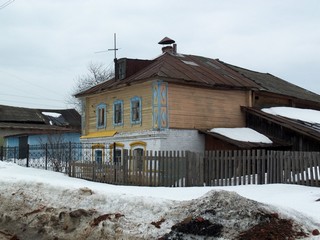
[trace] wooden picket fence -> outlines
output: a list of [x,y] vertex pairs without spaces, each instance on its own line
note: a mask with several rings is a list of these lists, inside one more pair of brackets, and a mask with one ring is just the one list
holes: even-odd
[[111,164],[98,164],[94,162],[88,162],[72,161],[69,165],[69,176],[95,181],[113,184],[145,186],[158,186],[177,187],[200,186],[230,186],[250,184],[265,184],[276,183],[297,184],[311,186],[319,186],[319,176],[320,152],[297,152],[254,150],[222,151],[211,151],[203,153],[197,153],[186,151],[147,151],[144,156],[132,156],[129,150],[124,150],[121,163]]

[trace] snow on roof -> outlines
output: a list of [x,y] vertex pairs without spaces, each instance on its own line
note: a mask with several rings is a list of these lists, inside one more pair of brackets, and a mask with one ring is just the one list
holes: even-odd
[[309,109],[305,109],[289,107],[272,107],[270,108],[266,108],[262,109],[262,111],[273,115],[277,115],[289,118],[303,121],[311,123],[316,123],[320,124],[320,111]]
[[183,61],[182,59],[182,63],[183,62],[186,64],[193,66],[200,66],[198,64],[192,61]]
[[270,143],[271,145],[272,141],[269,138],[252,129],[248,128],[214,128],[209,131],[211,132],[217,133],[219,134],[238,141],[248,142],[265,143]]
[[44,113],[44,115],[57,118],[61,116],[61,113],[51,112],[42,112],[43,115]]

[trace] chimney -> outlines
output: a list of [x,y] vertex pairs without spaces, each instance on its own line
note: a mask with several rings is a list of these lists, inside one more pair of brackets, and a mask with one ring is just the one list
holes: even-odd
[[175,44],[175,41],[167,37],[163,38],[158,44],[163,45],[162,50],[163,53],[167,52],[172,54],[176,54],[177,52],[177,44]]
[[162,46],[162,51],[163,53],[168,52],[169,53],[173,53],[173,47],[171,46],[164,46],[163,48]]
[[115,80],[118,80],[119,78],[119,67],[117,58],[114,58],[114,68]]
[[173,45],[173,54],[177,54],[177,44],[175,42]]

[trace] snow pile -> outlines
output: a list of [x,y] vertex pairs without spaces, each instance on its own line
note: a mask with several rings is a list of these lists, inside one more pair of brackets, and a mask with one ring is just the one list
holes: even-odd
[[320,124],[320,111],[309,109],[305,109],[289,107],[273,107],[271,108],[266,108],[262,109],[262,111],[273,115],[277,115],[289,118],[303,121],[311,123],[316,123]]
[[[320,199],[320,189],[316,188],[288,185],[257,185],[226,187],[199,187],[181,188],[116,186],[107,184],[96,183],[68,177],[61,173],[23,167],[10,163],[0,162],[0,213],[0,233],[6,231],[16,234],[19,239],[147,239],[155,239],[165,236],[171,237],[182,235],[174,231],[174,226],[185,226],[181,223],[191,224],[211,222],[213,226],[221,226],[221,232],[215,233],[223,239],[233,239],[242,231],[249,229],[264,219],[279,213],[280,217],[292,219],[294,227],[300,231],[310,233],[315,227],[319,229],[320,215],[319,203],[315,200]],[[196,239],[209,239],[204,236],[196,236]]]
[[42,114],[48,116],[56,118],[59,118],[61,115],[61,113],[51,112],[42,112]]
[[220,134],[234,140],[246,142],[265,143],[270,143],[271,145],[272,141],[269,138],[262,134],[252,129],[248,128],[214,128],[209,131]]

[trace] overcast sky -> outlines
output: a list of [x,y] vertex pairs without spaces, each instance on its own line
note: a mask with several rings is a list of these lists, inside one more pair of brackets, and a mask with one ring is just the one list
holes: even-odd
[[155,0],[119,0],[115,1],[93,0],[16,0],[5,7],[7,0],[0,0],[0,104],[34,108],[67,108],[72,106],[66,104],[67,96],[71,94],[78,76],[86,73],[89,62],[102,63],[112,68],[114,52],[94,53],[113,48],[113,35],[117,32],[117,45],[120,49],[117,53],[118,58],[125,57],[147,59],[155,58],[161,54],[161,46],[157,44],[163,37],[167,36],[175,40],[178,46],[178,52],[216,58],[231,64],[257,71],[270,73],[290,82],[320,94],[320,0],[175,0],[171,1]]

